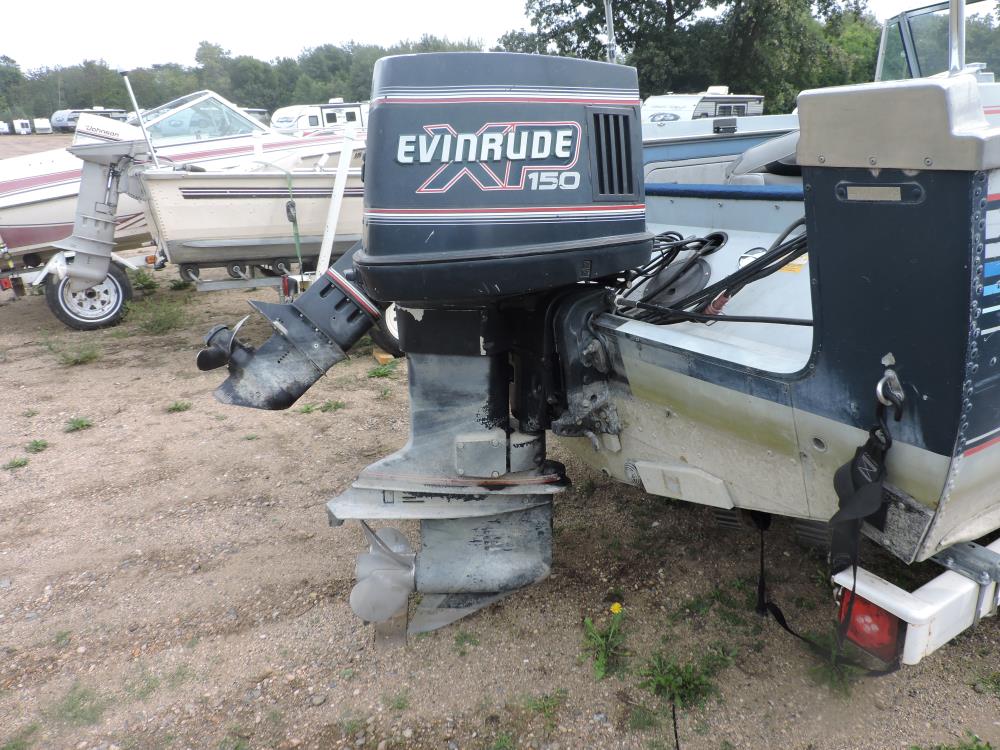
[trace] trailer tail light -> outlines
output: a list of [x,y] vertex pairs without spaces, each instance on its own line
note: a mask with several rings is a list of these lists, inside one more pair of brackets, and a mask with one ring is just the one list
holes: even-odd
[[899,618],[860,596],[855,595],[843,588],[839,612],[839,619],[841,624],[847,616],[852,595],[855,601],[850,613],[851,619],[846,632],[846,638],[867,652],[885,662],[893,662],[902,649],[905,628]]
[[2,278],[0,281],[0,290],[11,290],[13,287],[11,280],[7,278]]

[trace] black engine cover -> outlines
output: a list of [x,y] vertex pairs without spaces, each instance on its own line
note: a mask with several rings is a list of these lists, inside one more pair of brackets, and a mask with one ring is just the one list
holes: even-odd
[[364,249],[354,257],[367,289],[378,300],[418,304],[482,302],[549,289],[612,274],[645,263],[652,247],[645,225],[641,132],[637,78],[634,68],[586,60],[505,53],[440,53],[382,58],[375,67],[366,156]]

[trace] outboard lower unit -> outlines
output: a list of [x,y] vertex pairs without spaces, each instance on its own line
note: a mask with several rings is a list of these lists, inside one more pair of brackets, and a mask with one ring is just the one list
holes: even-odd
[[[419,519],[422,539],[417,553],[398,530],[364,528],[371,548],[359,558],[351,606],[366,621],[384,621],[404,610],[411,591],[424,593],[410,632],[437,627],[547,575],[550,569],[552,499],[566,484],[563,466],[546,460],[545,431],[613,440],[620,428],[606,392],[607,355],[587,326],[592,315],[609,310],[605,281],[649,260],[653,238],[646,232],[637,77],[633,68],[597,62],[534,55],[455,53],[390,57],[380,60],[375,69],[365,168],[365,230],[363,247],[353,255],[353,280],[380,304],[396,302],[401,347],[408,357],[412,433],[405,448],[367,467],[345,492],[327,503],[333,525],[349,519]],[[305,390],[304,365],[286,389],[277,366],[287,350],[300,361],[313,351],[331,353],[323,362],[311,361],[315,373],[337,360],[330,341],[345,349],[365,331],[322,307],[317,294],[316,313],[302,317],[297,310],[260,309],[275,323],[276,336],[256,353],[227,330],[216,331],[203,358],[207,366],[229,363],[234,375],[218,392],[225,401],[285,409]],[[284,318],[307,321],[294,336]],[[280,396],[257,398],[265,381]],[[252,361],[267,349],[270,363],[262,368]],[[265,370],[247,390],[247,372]]]

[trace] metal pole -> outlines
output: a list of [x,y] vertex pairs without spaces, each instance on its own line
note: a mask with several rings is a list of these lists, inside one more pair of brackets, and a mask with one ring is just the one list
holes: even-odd
[[608,42],[607,43],[607,53],[608,61],[612,63],[617,62],[617,54],[616,43],[613,20],[613,15],[612,0],[605,0],[606,30]]
[[949,75],[955,75],[963,72],[965,68],[965,0],[951,0],[949,12]]
[[150,153],[153,163],[155,167],[160,167],[155,150],[153,147],[150,137],[146,129],[132,88],[126,71],[121,73],[123,78],[140,127],[142,133]]

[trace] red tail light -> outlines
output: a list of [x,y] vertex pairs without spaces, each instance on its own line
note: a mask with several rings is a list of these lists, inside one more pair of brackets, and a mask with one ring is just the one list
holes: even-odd
[[[855,595],[853,608],[851,608],[851,621],[847,628],[846,637],[862,649],[885,662],[893,662],[902,648],[904,629],[900,620],[895,616],[862,597]],[[838,619],[843,622],[847,615],[852,593],[844,588],[842,595]]]
[[12,283],[10,279],[4,278],[0,280],[0,290],[8,290],[12,289]]

